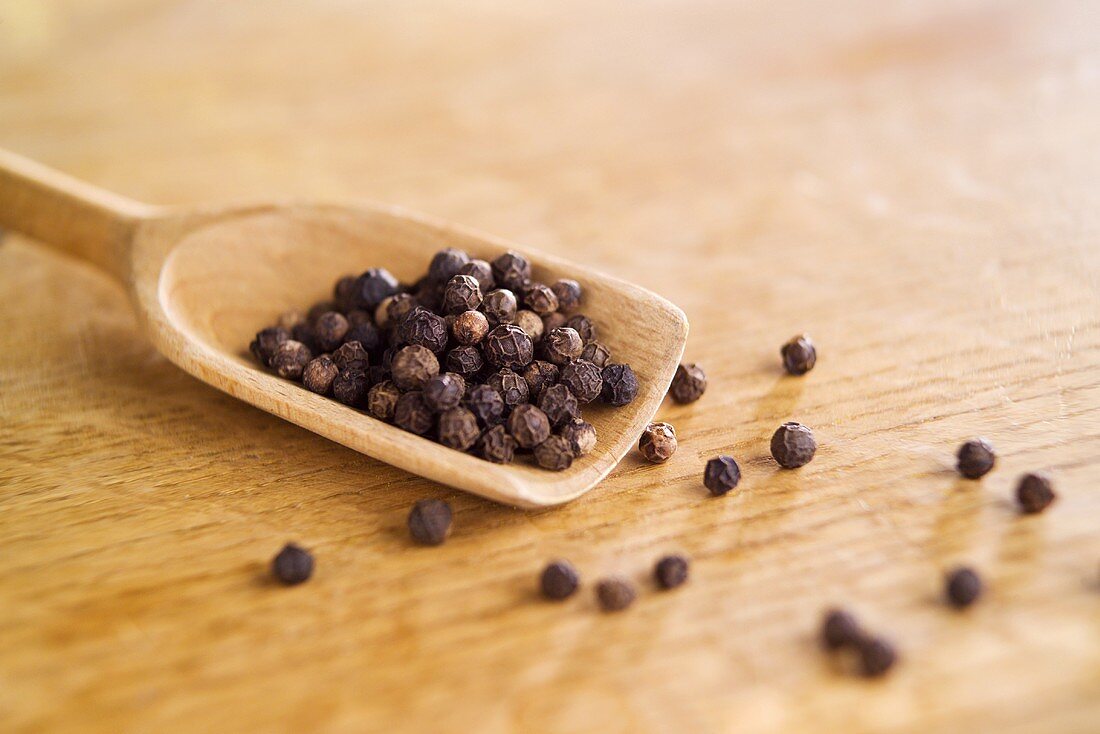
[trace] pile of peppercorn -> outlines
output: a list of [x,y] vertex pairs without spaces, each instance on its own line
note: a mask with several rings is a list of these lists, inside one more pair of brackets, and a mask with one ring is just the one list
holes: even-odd
[[315,304],[307,314],[285,313],[276,325],[261,330],[249,347],[255,357],[276,374],[403,429],[497,463],[510,463],[516,454],[530,451],[539,467],[562,471],[595,446],[596,429],[581,416],[581,407],[598,399],[614,407],[631,403],[638,393],[637,378],[629,365],[612,362],[609,349],[597,340],[597,324],[579,312],[583,290],[575,280],[561,279],[549,285],[533,280],[530,261],[512,250],[490,262],[470,258],[465,252],[447,247],[433,256],[426,275],[413,285],[402,285],[386,269],[375,268],[337,280],[332,300]]

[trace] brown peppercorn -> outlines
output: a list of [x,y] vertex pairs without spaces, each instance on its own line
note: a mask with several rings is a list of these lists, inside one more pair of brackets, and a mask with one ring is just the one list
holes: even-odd
[[376,418],[388,422],[393,421],[397,402],[401,396],[401,391],[392,381],[388,380],[376,384],[369,389],[367,400],[367,411]]
[[596,596],[601,609],[606,612],[611,612],[625,610],[636,600],[636,592],[634,587],[627,579],[616,576],[601,579],[596,586]]
[[773,435],[771,442],[771,452],[773,457],[780,466],[787,469],[794,469],[803,466],[811,461],[815,454],[817,446],[813,433],[809,428],[796,422],[787,422],[780,426]]
[[443,445],[456,450],[465,451],[474,445],[480,433],[476,418],[472,412],[462,407],[454,407],[441,413],[438,426],[439,442]]
[[521,404],[514,409],[508,419],[507,424],[508,431],[515,439],[519,447],[527,449],[532,449],[550,438],[551,428],[549,420],[543,411],[533,405],[527,404]]
[[470,346],[460,346],[450,351],[447,355],[445,361],[447,371],[460,375],[469,382],[485,367],[481,352],[477,348]]
[[535,360],[524,369],[523,376],[528,385],[530,399],[537,401],[543,389],[557,382],[560,372],[557,366],[543,360]]
[[459,405],[466,392],[466,383],[462,377],[454,373],[444,373],[432,377],[425,382],[422,388],[424,402],[433,412],[440,412],[454,408]]
[[672,589],[680,586],[687,581],[689,574],[689,562],[686,557],[674,554],[662,557],[654,567],[654,577],[657,584],[664,589]]
[[316,325],[317,320],[326,313],[336,310],[336,304],[332,301],[327,300],[320,301],[311,306],[306,315],[306,321],[311,327]]
[[383,338],[381,333],[375,325],[368,321],[351,326],[344,337],[344,343],[358,342],[365,351],[376,354],[380,351],[383,344]]
[[595,323],[588,317],[582,314],[578,314],[569,318],[566,322],[566,326],[575,330],[579,335],[584,343],[597,340],[597,331]]
[[257,333],[249,347],[251,352],[262,365],[270,367],[276,351],[280,345],[291,338],[291,334],[287,329],[277,326],[266,328]]
[[517,302],[513,292],[506,289],[498,289],[485,294],[481,307],[491,326],[513,323],[517,312]]
[[596,446],[597,436],[594,426],[581,418],[573,418],[560,428],[560,435],[568,441],[575,457],[579,457],[587,454]]
[[285,379],[300,380],[306,366],[313,356],[309,348],[300,342],[293,340],[285,340],[277,347],[271,362],[271,366],[278,375]]
[[446,283],[458,273],[460,269],[469,262],[469,256],[463,251],[453,248],[445,248],[434,255],[429,265],[428,272],[428,279],[438,283]]
[[393,296],[389,301],[386,311],[385,318],[381,321],[376,317],[376,321],[380,328],[397,328],[418,304],[415,297],[407,293],[400,293]]
[[601,369],[607,365],[611,357],[610,350],[600,342],[592,341],[585,345],[580,354],[580,359],[588,361],[594,364]]
[[968,567],[958,567],[945,576],[945,592],[947,600],[951,606],[961,609],[971,606],[982,595],[982,581],[976,572]]
[[341,371],[352,369],[356,369],[365,372],[370,363],[368,354],[359,341],[350,341],[345,343],[333,352],[332,356],[332,360],[337,368]]
[[[373,324],[373,318],[370,313],[365,310],[359,309],[352,309],[345,314],[350,327],[354,328],[365,323],[369,323]],[[345,338],[345,342],[350,341],[346,336]]]
[[291,338],[303,344],[314,354],[319,354],[321,351],[318,345],[314,330],[311,324],[307,323],[300,323],[291,329]]
[[437,358],[429,348],[419,345],[411,345],[400,349],[393,357],[391,368],[394,383],[403,390],[409,390],[421,388],[425,382],[439,373],[439,364]]
[[569,279],[560,279],[553,284],[551,288],[558,300],[558,307],[561,312],[566,313],[571,313],[579,307],[582,296],[582,290],[580,285],[577,281]]
[[709,460],[705,468],[704,483],[713,496],[721,496],[726,494],[737,486],[741,477],[741,472],[738,464],[732,457],[723,455]]
[[539,341],[543,335],[543,321],[535,312],[528,310],[521,310],[516,313],[514,324],[523,330],[533,342]]
[[281,328],[285,329],[289,331],[300,324],[306,323],[306,317],[302,312],[296,309],[291,309],[280,314],[276,321],[276,325]]
[[495,280],[503,287],[515,291],[531,278],[531,266],[528,260],[521,254],[510,250],[492,261],[492,269]]
[[397,293],[399,289],[399,284],[392,274],[384,268],[372,268],[358,277],[352,297],[353,305],[357,308],[373,311],[382,300]]
[[556,471],[561,471],[570,467],[574,459],[574,455],[569,440],[557,435],[552,435],[534,448],[535,461],[543,468]]
[[434,281],[424,276],[416,285],[413,294],[417,303],[420,307],[435,313],[442,311],[442,301],[444,292],[445,284]]
[[815,367],[816,360],[816,348],[808,335],[800,335],[793,338],[783,345],[781,349],[781,355],[785,369],[790,374],[796,376],[803,375]]
[[543,330],[544,336],[553,330],[565,326],[568,317],[558,311],[542,317],[543,325]]
[[427,406],[422,392],[417,390],[405,393],[398,400],[395,407],[394,418],[395,424],[407,431],[419,435],[426,434],[434,426],[434,416],[432,410]]
[[538,406],[548,417],[555,428],[579,416],[579,406],[576,398],[566,386],[557,383],[544,389],[538,403]]
[[886,674],[894,665],[897,660],[897,652],[889,641],[880,637],[861,637],[857,642],[857,646],[862,674],[866,677],[879,677]]
[[503,425],[496,425],[482,433],[478,439],[475,448],[476,452],[483,458],[494,463],[504,464],[513,462],[516,445],[515,439],[509,435]]
[[458,274],[472,276],[477,280],[482,293],[487,293],[496,288],[495,280],[492,273],[491,265],[487,261],[476,259],[472,259],[459,269]]
[[578,359],[565,365],[561,370],[559,384],[565,385],[576,397],[579,404],[587,404],[599,397],[604,386],[604,382],[601,370],[595,364]]
[[547,332],[541,343],[542,351],[547,361],[557,365],[562,366],[579,357],[584,346],[579,334],[574,329],[567,327],[559,327]]
[[541,316],[557,311],[559,305],[558,298],[550,287],[541,283],[529,283],[522,292],[524,304],[526,308]]
[[690,403],[699,399],[705,391],[707,386],[707,378],[703,369],[695,363],[682,363],[677,369],[670,386],[669,393],[677,403]]
[[336,400],[346,405],[357,407],[361,405],[367,396],[369,385],[369,379],[364,371],[356,369],[349,369],[339,373],[334,379],[332,385],[333,394]]
[[329,311],[318,317],[313,327],[318,346],[323,352],[331,352],[341,345],[350,326],[346,318],[338,312]]
[[1034,514],[1044,511],[1056,498],[1056,494],[1053,488],[1052,480],[1047,475],[1040,473],[1027,473],[1020,478],[1016,490],[1017,501],[1022,511],[1027,514]]
[[309,362],[303,372],[302,383],[308,390],[321,395],[326,395],[330,393],[334,381],[339,371],[333,359],[324,354],[315,358]]
[[446,322],[443,318],[422,307],[414,307],[403,320],[398,329],[400,343],[408,345],[418,345],[426,348],[437,354],[442,352],[446,348],[448,337],[448,331]]
[[443,294],[443,308],[445,313],[452,314],[458,314],[465,311],[476,310],[481,304],[483,299],[479,284],[476,279],[471,276],[461,275],[456,275],[447,282]]
[[533,358],[533,345],[531,340],[523,330],[516,326],[509,324],[503,324],[494,328],[485,338],[483,348],[487,362],[495,369],[509,368],[521,369],[531,362]]
[[419,500],[411,510],[407,519],[407,525],[412,539],[418,544],[430,546],[438,546],[444,543],[451,533],[453,516],[451,508],[447,502],[437,499]]
[[964,477],[970,479],[976,479],[980,478],[990,471],[994,466],[996,458],[992,445],[985,438],[976,438],[967,441],[960,446],[957,453],[957,470]]
[[558,601],[563,600],[573,595],[579,587],[580,580],[579,575],[575,568],[567,561],[558,559],[548,564],[540,575],[540,588],[544,597],[550,600]]
[[339,310],[346,313],[356,308],[357,303],[355,297],[357,277],[349,274],[342,277],[336,281],[333,291],[333,300]]
[[639,443],[639,450],[650,463],[662,463],[668,460],[675,452],[678,444],[674,427],[670,423],[650,423],[641,436]]
[[602,371],[602,391],[601,396],[604,402],[613,406],[622,406],[630,403],[636,398],[639,387],[635,374],[629,364],[607,364]]
[[468,310],[456,316],[451,326],[451,332],[456,342],[466,346],[478,344],[484,339],[489,330],[489,324],[485,315],[478,311]]
[[506,413],[518,406],[529,402],[529,388],[525,379],[511,369],[502,369],[490,375],[484,383],[499,393],[504,403]]
[[272,573],[275,579],[285,585],[295,585],[303,583],[311,577],[314,567],[314,561],[312,556],[308,551],[293,543],[288,543],[283,548],[272,560]]
[[503,423],[506,410],[502,397],[498,392],[488,385],[478,385],[471,388],[466,395],[465,402],[467,408],[473,412],[480,425],[487,428]]
[[835,650],[848,646],[857,644],[863,634],[855,617],[849,612],[839,609],[829,609],[824,616],[821,628],[821,635],[822,643],[826,649]]

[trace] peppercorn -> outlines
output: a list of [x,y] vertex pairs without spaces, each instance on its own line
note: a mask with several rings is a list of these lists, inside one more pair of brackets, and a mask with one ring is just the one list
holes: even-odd
[[968,607],[978,600],[982,592],[982,581],[976,572],[968,567],[960,567],[950,572],[945,578],[945,591],[948,602],[953,606],[959,609]]
[[622,406],[630,403],[636,398],[639,387],[635,374],[629,364],[607,364],[602,371],[602,390],[601,397],[605,403],[615,406]]
[[517,406],[510,415],[507,422],[507,430],[515,439],[519,447],[527,449],[532,449],[550,438],[551,428],[549,420],[543,411],[533,405],[525,403]]
[[517,302],[513,292],[505,289],[496,289],[484,295],[481,307],[491,326],[513,323],[517,312]]
[[270,367],[276,351],[280,345],[290,339],[291,335],[287,329],[277,326],[263,329],[256,334],[255,339],[249,344],[249,349],[259,362],[266,366]]
[[668,460],[675,452],[678,444],[674,427],[670,423],[650,423],[641,436],[639,443],[639,450],[650,463],[662,463]]
[[584,345],[577,331],[568,327],[558,327],[546,333],[540,345],[547,361],[557,365],[562,366],[579,357]]
[[575,330],[579,335],[584,343],[597,340],[597,329],[595,323],[588,317],[582,314],[578,314],[569,318],[566,322],[566,326]]
[[561,471],[570,467],[574,459],[572,447],[569,441],[560,435],[551,435],[534,448],[535,461],[543,468],[557,471]]
[[839,609],[831,609],[826,612],[822,622],[821,633],[822,644],[829,650],[836,650],[846,646],[857,644],[863,635],[856,618],[849,612]]
[[353,275],[345,275],[336,281],[333,291],[333,299],[338,309],[345,313],[354,309],[357,303],[355,295],[357,278]]
[[439,419],[438,433],[440,443],[450,448],[462,451],[468,450],[476,441],[480,433],[476,418],[472,412],[462,407],[454,407],[441,413]]
[[682,363],[677,369],[670,386],[669,393],[676,402],[683,403],[690,403],[699,399],[705,391],[707,386],[707,376],[701,367],[694,363]]
[[559,312],[556,312],[542,317],[543,325],[543,331],[544,335],[549,334],[552,330],[566,326],[567,316]]
[[336,311],[336,306],[335,302],[328,300],[323,300],[312,305],[307,312],[306,317],[306,322],[311,326],[315,326],[319,318],[326,313]]
[[733,457],[722,455],[708,461],[705,468],[704,477],[704,483],[713,496],[721,496],[726,494],[737,486],[741,477],[741,472],[738,464]]
[[351,369],[357,369],[364,372],[369,366],[369,356],[367,352],[359,341],[347,341],[332,354],[332,360],[340,371]]
[[288,331],[288,332],[298,325],[306,322],[306,317],[302,312],[296,309],[291,309],[280,314],[276,321],[277,326]]
[[391,370],[395,384],[403,390],[420,389],[426,381],[439,373],[439,364],[437,359],[430,349],[419,345],[411,345],[401,349],[393,356]]
[[331,391],[333,382],[339,371],[333,359],[324,354],[310,361],[304,370],[302,380],[304,386],[312,392],[322,395],[326,395]]
[[565,423],[560,430],[560,435],[568,441],[575,458],[587,454],[595,447],[597,436],[594,426],[581,418],[574,418]]
[[[362,309],[350,309],[345,315],[351,328],[367,323],[373,324],[373,318],[369,312]],[[345,342],[352,340],[345,337]]]
[[990,471],[994,466],[996,458],[993,448],[985,438],[976,438],[967,441],[960,446],[957,453],[957,470],[964,477],[970,479],[978,479]]
[[857,644],[862,674],[866,677],[879,677],[886,674],[894,665],[897,660],[897,654],[895,649],[889,641],[880,637],[860,637]]
[[313,356],[309,348],[300,342],[293,340],[287,340],[279,344],[272,359],[271,366],[280,377],[297,381],[301,379],[305,368]]
[[485,367],[481,352],[477,348],[470,346],[460,346],[450,351],[447,355],[445,361],[447,371],[460,375],[469,382]]
[[421,391],[415,390],[403,394],[398,400],[395,407],[394,418],[395,424],[405,430],[418,435],[423,435],[430,431],[434,424],[434,416],[432,411],[428,406]]
[[373,311],[382,300],[397,293],[399,289],[399,284],[392,274],[384,268],[371,268],[358,277],[352,297],[353,304],[355,307]]
[[453,248],[445,248],[434,255],[428,269],[428,277],[438,283],[446,283],[458,273],[460,269],[469,262],[469,256],[463,251]]
[[451,326],[451,332],[456,342],[462,345],[472,345],[480,343],[488,333],[489,329],[488,319],[480,311],[468,310],[456,316]]
[[483,299],[479,284],[476,279],[471,276],[461,275],[456,275],[447,282],[443,292],[443,310],[449,314],[457,314],[471,310],[476,310],[481,304]]
[[789,374],[796,376],[801,376],[814,368],[816,361],[816,348],[808,335],[800,335],[794,337],[782,346],[781,355],[784,367]]
[[287,543],[273,559],[271,568],[274,578],[285,585],[296,585],[307,581],[313,573],[314,563],[313,557],[308,551],[293,543]]
[[437,282],[427,277],[420,279],[415,287],[413,294],[417,304],[422,308],[434,313],[442,311],[442,304],[445,286],[445,283]]
[[662,589],[672,589],[678,587],[687,581],[689,574],[689,562],[686,557],[674,554],[662,557],[654,567],[654,579]]
[[340,372],[333,380],[332,387],[334,397],[343,404],[355,407],[360,406],[367,396],[369,385],[369,378],[363,370],[351,368]]
[[367,398],[367,410],[374,417],[387,422],[393,421],[397,402],[401,396],[401,391],[392,381],[386,380],[376,384],[370,388]]
[[563,600],[573,595],[579,587],[580,580],[579,575],[575,568],[567,561],[559,559],[551,562],[544,569],[540,577],[540,588],[544,597],[550,600],[558,601]]
[[418,501],[411,510],[407,519],[407,525],[412,539],[418,544],[430,546],[438,546],[444,543],[451,533],[453,516],[451,508],[447,502],[437,499],[428,499]]
[[496,425],[482,433],[475,446],[475,450],[483,458],[494,463],[504,464],[513,462],[516,445],[515,439],[509,435],[503,425]]
[[771,439],[771,454],[780,466],[787,469],[798,468],[808,463],[813,459],[817,446],[813,433],[809,428],[796,422],[786,422],[778,428]]
[[482,293],[487,293],[497,287],[492,272],[491,266],[487,261],[476,259],[471,259],[459,269],[458,274],[472,276],[477,280]]
[[522,255],[510,250],[492,261],[492,269],[495,280],[503,287],[515,291],[531,278],[531,266],[528,260]]
[[318,345],[323,352],[331,352],[341,345],[350,326],[346,318],[338,312],[330,311],[319,316],[314,325],[314,332]]
[[623,577],[613,576],[600,580],[596,587],[596,594],[599,604],[603,611],[610,612],[625,610],[635,601],[636,593],[633,585]]
[[534,343],[538,341],[543,337],[543,320],[534,311],[528,310],[521,310],[516,313],[514,320],[514,324],[522,329]]
[[432,377],[425,382],[422,388],[424,401],[433,412],[441,412],[458,406],[466,391],[466,383],[462,377],[453,373],[444,373]]
[[504,402],[500,394],[489,385],[478,385],[471,388],[466,395],[465,402],[467,408],[473,412],[481,426],[488,428],[503,422],[506,410]]
[[592,341],[585,345],[582,350],[579,358],[594,364],[601,369],[607,365],[611,357],[610,350],[600,342]]
[[570,313],[576,310],[580,303],[582,296],[582,290],[580,285],[577,281],[569,279],[559,279],[550,287],[558,300],[558,309],[564,313]]
[[398,328],[400,342],[407,345],[420,345],[437,354],[442,352],[447,345],[448,331],[445,320],[440,316],[422,307],[414,307],[405,317]]
[[529,283],[522,292],[524,304],[526,308],[541,316],[557,311],[559,306],[558,298],[550,287],[541,283]]
[[291,338],[295,341],[302,343],[314,354],[319,354],[321,351],[317,341],[313,327],[308,323],[303,322],[293,327],[291,331]]
[[345,335],[344,340],[344,344],[354,342],[358,342],[366,352],[377,354],[381,349],[383,342],[382,336],[377,327],[369,321],[365,321],[351,326]]
[[486,360],[494,369],[509,368],[523,368],[533,360],[533,345],[531,340],[523,330],[516,326],[509,324],[503,324],[494,328],[486,337],[484,341],[484,351]]
[[1047,475],[1040,473],[1027,473],[1020,478],[1016,490],[1017,501],[1022,511],[1027,514],[1034,514],[1042,512],[1055,500],[1057,496],[1053,488],[1052,480]]
[[529,402],[529,387],[524,378],[512,370],[506,368],[493,373],[486,379],[485,384],[497,391],[503,400],[507,412],[518,406]]
[[415,297],[407,293],[400,293],[391,297],[386,308],[384,319],[380,321],[376,315],[376,321],[380,328],[397,328],[418,304]]
[[566,386],[576,396],[578,404],[587,404],[600,396],[604,383],[601,370],[592,363],[579,359],[565,365],[561,370],[559,384]]
[[523,376],[528,385],[530,398],[537,401],[543,389],[557,382],[560,372],[557,366],[543,360],[535,360],[524,369]]
[[537,405],[547,416],[553,426],[557,427],[573,419],[578,417],[579,409],[577,399],[565,385],[555,384],[544,389]]

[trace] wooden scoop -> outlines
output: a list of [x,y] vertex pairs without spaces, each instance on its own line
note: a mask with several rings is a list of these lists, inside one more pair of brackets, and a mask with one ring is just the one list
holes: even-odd
[[[577,497],[595,486],[632,447],[660,405],[683,353],[688,327],[684,313],[677,306],[647,290],[578,265],[454,225],[387,206],[290,203],[180,211],[141,204],[110,194],[0,149],[0,224],[88,261],[113,276],[127,290],[147,336],[164,356],[202,381],[266,411],[362,453],[411,472],[504,503],[526,507],[551,506]],[[255,332],[272,322],[277,313],[327,298],[337,277],[374,266],[385,267],[407,283],[423,273],[433,253],[448,245],[489,261],[507,249],[519,250],[532,261],[535,278],[549,283],[561,276],[578,280],[584,289],[583,312],[593,318],[615,361],[630,363],[639,378],[640,391],[633,403],[617,409],[591,403],[583,414],[597,428],[598,446],[563,472],[551,472],[521,461],[499,466],[404,431],[262,370],[247,351]]]

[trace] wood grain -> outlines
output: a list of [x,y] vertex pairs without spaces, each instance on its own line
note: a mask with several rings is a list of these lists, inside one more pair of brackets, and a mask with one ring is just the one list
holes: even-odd
[[[1095,732],[1100,718],[1100,315],[1100,81],[1094,6],[1085,2],[818,3],[517,4],[113,2],[0,2],[0,144],[139,200],[179,203],[360,197],[403,204],[577,260],[656,290],[684,308],[693,324],[687,357],[708,367],[712,387],[698,404],[662,408],[682,439],[677,457],[657,468],[629,456],[595,492],[560,509],[520,513],[427,482],[354,453],[207,388],[157,355],[142,337],[121,293],[94,272],[11,235],[0,244],[0,528],[0,729],[18,731],[926,731]],[[816,650],[813,634],[822,607],[844,601],[898,643],[904,661],[889,679],[870,684],[844,675]],[[411,548],[402,528],[408,506],[425,496],[448,497],[457,512],[453,540],[439,549]],[[788,418],[814,426],[822,450],[802,471],[778,472],[767,457],[767,437]],[[987,600],[967,614],[949,613],[938,599],[942,569],[961,560],[978,566],[991,587]],[[287,590],[266,583],[266,561],[289,538],[315,549],[319,570],[309,585]],[[570,557],[588,584],[578,599],[552,606],[533,597],[536,572],[550,556]],[[1054,472],[1061,498],[1044,516],[1020,518],[1009,501],[1017,474],[1040,467]],[[959,481],[950,469],[957,442],[981,433],[999,447],[999,467],[981,483]],[[598,614],[590,582],[610,571],[636,576],[644,592],[628,613]],[[740,458],[746,477],[738,494],[712,501],[700,485],[703,461],[720,450]],[[677,593],[656,593],[645,580],[652,561],[669,549],[693,556],[693,581]],[[804,329],[820,344],[818,368],[801,380],[779,372],[778,345]]]

